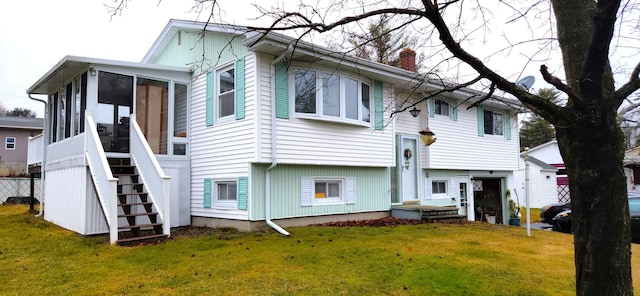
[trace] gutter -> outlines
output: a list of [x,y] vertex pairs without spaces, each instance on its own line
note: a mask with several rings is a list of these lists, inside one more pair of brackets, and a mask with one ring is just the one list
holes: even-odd
[[31,93],[27,93],[29,98],[34,101],[38,101],[44,104],[44,116],[43,139],[43,147],[41,169],[41,178],[40,188],[41,198],[39,208],[39,213],[34,217],[41,217],[43,214],[44,203],[45,197],[45,183],[44,181],[47,150],[48,142],[47,144],[48,134],[48,118],[47,113],[48,115],[47,108],[47,101],[37,98],[33,97]]
[[273,103],[271,106],[271,144],[272,162],[265,172],[265,220],[267,224],[275,230],[288,237],[291,234],[271,220],[271,213],[270,204],[271,200],[270,179],[271,170],[277,166],[277,135],[276,120],[275,97],[275,65],[282,60],[286,59],[286,54],[290,52],[292,46],[289,46],[285,52],[279,56],[272,62],[271,67],[273,70],[273,75],[271,75],[271,95]]

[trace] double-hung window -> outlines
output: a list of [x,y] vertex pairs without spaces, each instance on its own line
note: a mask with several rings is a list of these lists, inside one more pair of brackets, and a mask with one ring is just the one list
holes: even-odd
[[494,135],[504,135],[504,117],[502,113],[499,113],[488,110],[484,110],[484,133]]
[[216,205],[223,207],[235,207],[237,202],[237,183],[234,181],[221,181],[216,183]]
[[371,87],[369,82],[364,80],[334,72],[326,72],[307,69],[294,69],[293,74],[294,109],[297,114],[302,117],[313,117],[330,120],[335,120],[365,123],[369,123],[371,115],[370,110]]
[[449,104],[443,100],[435,99],[434,104],[434,113],[440,115],[449,116]]
[[218,111],[216,115],[218,119],[226,118],[235,114],[235,73],[234,64],[224,68],[217,72],[217,85],[216,89],[218,90],[217,97],[217,109]]
[[432,196],[443,195],[447,195],[447,189],[448,185],[446,180],[433,180],[432,183]]
[[5,140],[5,149],[8,150],[15,150],[16,146],[16,138],[14,137],[6,137]]

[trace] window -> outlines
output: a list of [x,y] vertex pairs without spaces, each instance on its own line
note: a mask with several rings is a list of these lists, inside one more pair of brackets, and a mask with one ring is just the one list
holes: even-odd
[[449,104],[446,102],[442,100],[436,99],[434,102],[434,110],[435,114],[443,115],[445,116],[449,116]]
[[8,150],[15,150],[16,146],[16,138],[14,137],[6,137],[5,142],[5,149]]
[[355,204],[355,178],[351,177],[319,177],[315,178],[311,177],[303,177],[301,186],[302,192],[301,206],[325,205],[346,204]]
[[332,73],[306,69],[294,69],[292,76],[294,105],[295,112],[303,117],[310,115],[314,117],[332,120],[341,120],[355,122],[370,122],[370,109],[371,87],[367,82],[348,76],[333,72]]
[[492,111],[484,110],[484,133],[494,135],[503,135],[504,118],[503,114],[494,112]]
[[432,182],[432,194],[433,196],[440,195],[447,195],[447,183],[449,183],[445,180],[435,180],[433,181]]
[[216,206],[223,207],[231,207],[235,208],[237,205],[237,182],[233,181],[220,181],[216,183]]
[[231,65],[217,72],[217,88],[216,88],[219,92],[217,94],[217,118],[224,118],[235,114],[235,71],[233,65]]

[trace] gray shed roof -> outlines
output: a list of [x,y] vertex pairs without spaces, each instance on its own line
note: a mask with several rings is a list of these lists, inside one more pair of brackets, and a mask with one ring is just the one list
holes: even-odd
[[11,116],[0,116],[0,128],[28,129],[31,130],[42,130],[44,126],[44,119],[42,118],[17,117]]
[[[534,157],[528,156],[528,160],[538,166],[544,170],[551,170],[555,171],[559,170],[557,168],[542,161]],[[524,155],[521,155],[522,158],[524,158]]]

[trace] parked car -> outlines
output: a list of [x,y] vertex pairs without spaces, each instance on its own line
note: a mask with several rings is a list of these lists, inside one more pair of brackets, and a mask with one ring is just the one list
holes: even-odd
[[[640,195],[634,194],[629,193],[629,209],[631,221],[631,240],[636,243],[640,242]],[[558,213],[555,217],[552,218],[552,222],[553,230],[566,233],[571,233],[571,210],[570,209]]]
[[571,204],[570,202],[568,203],[555,203],[547,205],[541,208],[540,213],[541,222],[544,223],[552,224],[552,219],[557,215],[560,213],[571,209]]

